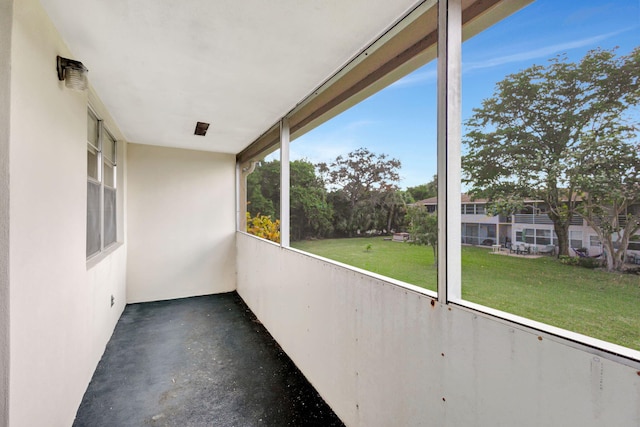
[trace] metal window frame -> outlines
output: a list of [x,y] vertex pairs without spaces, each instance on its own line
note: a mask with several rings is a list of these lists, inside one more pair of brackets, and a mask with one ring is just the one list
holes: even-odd
[[96,141],[97,146],[87,139],[87,145],[95,149],[96,153],[97,173],[97,178],[89,177],[87,172],[88,179],[95,183],[100,183],[102,178],[101,173],[101,154],[100,126],[101,121],[96,113],[89,107],[86,114],[91,116],[95,119],[96,125],[96,130],[97,134]]
[[[108,248],[118,243],[116,232],[116,240],[105,246],[104,241],[105,218],[104,217],[104,205],[105,187],[115,191],[117,198],[117,167],[118,141],[106,127],[103,121],[90,104],[87,109],[89,115],[96,119],[98,136],[97,140],[98,146],[96,146],[87,140],[88,147],[96,148],[98,169],[97,171],[98,178],[97,180],[87,175],[87,181],[100,185],[99,207],[98,208],[100,217],[99,224],[99,250],[86,256],[87,261],[91,260],[99,256]],[[103,152],[103,143],[105,135],[111,138],[114,143],[114,159],[112,160],[105,156]],[[113,167],[113,186],[106,185],[104,181],[104,163],[107,162]],[[117,214],[116,216],[116,229],[117,227]],[[88,229],[84,231],[88,234]]]
[[[104,154],[104,150],[102,150],[103,163],[102,164],[103,168],[101,170],[103,173],[103,179],[104,177],[104,162],[108,163],[113,169],[113,186],[105,184],[102,178],[103,185],[107,187],[112,189],[117,190],[118,185],[117,176],[117,164],[118,146],[117,139],[113,135],[106,127],[107,126],[102,126],[103,130],[103,136],[105,136],[113,141],[114,145],[113,155],[114,159],[109,159],[109,157]],[[104,143],[104,139],[101,142],[102,145]]]
[[[103,172],[101,205],[102,229],[102,237],[101,241],[102,247],[102,251],[118,243],[117,232],[118,227],[117,214],[117,202],[118,186],[117,171],[118,141],[108,129],[102,120],[101,124],[102,132],[103,155],[102,172]],[[116,209],[114,213],[115,231],[115,240],[105,245],[105,189],[113,190],[115,199],[115,205]],[[112,168],[113,178],[113,186],[106,184],[104,177],[104,168],[106,162]],[[107,137],[113,141],[113,159],[109,159],[104,150],[104,142]]]

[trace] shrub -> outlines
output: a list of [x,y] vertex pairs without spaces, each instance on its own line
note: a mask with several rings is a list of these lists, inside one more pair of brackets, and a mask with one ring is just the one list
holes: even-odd
[[602,264],[601,259],[591,258],[572,257],[564,255],[559,256],[559,260],[562,264],[567,265],[578,266],[586,268],[591,268],[591,269],[600,267]]
[[256,214],[256,216],[252,218],[249,212],[246,213],[247,223],[247,233],[278,243],[280,242],[280,232],[279,228],[280,224],[279,220],[272,221],[270,216]]
[[559,260],[562,264],[567,265],[571,265],[575,266],[579,264],[579,259],[581,259],[577,257],[573,257],[565,255],[559,255]]
[[592,268],[590,269],[601,267],[603,262],[599,259],[593,258],[579,258],[578,261],[578,265],[585,268]]

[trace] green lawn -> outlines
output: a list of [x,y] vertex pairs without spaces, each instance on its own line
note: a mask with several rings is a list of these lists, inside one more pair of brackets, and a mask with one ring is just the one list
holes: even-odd
[[[551,257],[534,258],[519,258],[491,254],[491,249],[463,246],[462,251],[462,291],[464,299],[487,306],[635,349],[640,350],[640,276],[635,275],[611,273],[560,264],[556,259]],[[293,247],[393,278],[436,291],[436,271],[431,248],[416,246],[405,243],[386,241],[381,238],[356,238],[293,242]]]

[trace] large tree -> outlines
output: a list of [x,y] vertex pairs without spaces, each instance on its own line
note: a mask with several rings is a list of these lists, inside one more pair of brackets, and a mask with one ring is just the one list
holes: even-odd
[[[326,191],[322,179],[316,175],[314,165],[306,160],[295,160],[290,163],[290,227],[291,239],[297,240],[308,237],[323,237],[330,233],[332,229],[331,221],[332,209],[326,198]],[[276,159],[268,161],[261,161],[247,178],[248,204],[247,208],[251,216],[263,215],[275,220],[280,218],[280,161]]]
[[297,160],[290,163],[290,231],[292,240],[299,240],[309,237],[324,237],[332,232],[332,206],[327,202],[326,191],[323,181],[315,174],[315,166],[307,160]]
[[415,201],[412,196],[408,191],[396,190],[392,190],[382,195],[378,210],[380,213],[378,222],[376,224],[376,229],[383,229],[390,233],[396,231],[404,231],[408,225],[406,216],[409,205],[413,204]]
[[432,180],[427,183],[412,187],[408,187],[406,191],[411,194],[414,200],[417,201],[428,199],[437,196],[437,175],[434,175]]
[[364,231],[372,229],[376,222],[376,206],[380,204],[385,194],[397,190],[397,183],[399,179],[398,171],[401,166],[401,161],[389,157],[385,154],[375,154],[364,148],[360,148],[343,156],[339,156],[330,164],[322,163],[318,164],[318,169],[329,185],[340,196],[344,198],[349,207],[346,217],[341,219],[342,224],[337,229],[343,228],[347,235],[352,235],[359,230]]
[[578,196],[582,192],[570,170],[575,164],[575,154],[590,134],[607,132],[620,133],[630,128],[623,117],[629,106],[637,104],[639,98],[640,48],[636,48],[627,56],[617,56],[614,50],[594,50],[589,52],[578,62],[569,62],[565,56],[554,57],[546,66],[536,65],[506,77],[498,83],[493,96],[484,100],[481,107],[475,108],[472,117],[465,123],[467,130],[465,138],[466,154],[463,158],[464,182],[472,185],[470,195],[501,203],[502,209],[522,205],[528,198],[543,201],[548,207],[548,216],[552,221],[558,238],[560,254],[569,255],[569,241],[568,230],[572,216],[577,213]]
[[259,215],[269,216],[272,220],[280,219],[280,160],[274,160],[268,161],[262,160],[256,166],[253,172],[247,176],[247,198],[248,204],[247,208],[252,217]]
[[590,138],[586,138],[576,155],[575,181],[581,190],[581,201],[577,206],[578,211],[596,233],[603,247],[607,269],[610,271],[623,269],[626,250],[630,239],[640,228],[640,147],[629,133],[605,132],[601,134],[593,134]]

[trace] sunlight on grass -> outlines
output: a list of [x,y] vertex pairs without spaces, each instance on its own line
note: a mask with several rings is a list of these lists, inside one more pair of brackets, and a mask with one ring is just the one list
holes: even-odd
[[[640,276],[620,274],[563,265],[553,257],[529,258],[519,258],[496,255],[486,248],[464,246],[462,250],[462,284],[463,298],[469,301],[621,345],[640,350]],[[291,245],[296,248],[428,289],[436,291],[437,272],[431,248],[389,241],[382,238],[354,238],[295,242]]]
[[292,242],[292,247],[389,277],[426,288],[435,291],[437,290],[437,270],[434,264],[434,258],[431,250],[423,247],[402,243],[386,241],[381,238],[354,238],[350,239],[332,239]]

